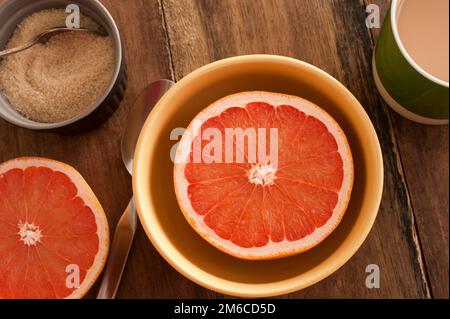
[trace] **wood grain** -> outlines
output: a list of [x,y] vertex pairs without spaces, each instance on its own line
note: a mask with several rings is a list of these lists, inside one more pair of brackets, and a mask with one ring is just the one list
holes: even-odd
[[[169,34],[171,51],[176,79],[180,78],[202,65],[215,60],[242,54],[259,53],[279,54],[294,57],[311,63],[327,71],[347,86],[364,105],[378,132],[383,150],[386,174],[385,188],[382,205],[375,225],[368,239],[359,252],[344,267],[331,277],[312,287],[288,296],[293,298],[314,297],[320,298],[377,297],[396,297],[423,298],[429,295],[425,273],[421,266],[420,250],[415,239],[415,229],[411,207],[388,109],[381,101],[377,94],[371,77],[370,66],[372,45],[369,33],[365,26],[365,7],[361,1],[254,1],[236,0],[218,1],[164,0],[163,5]],[[365,266],[371,263],[379,264],[382,275],[382,289],[369,290],[364,286]]]
[[[448,142],[449,132],[449,125],[437,126],[426,126],[409,121],[391,110],[396,136],[409,190],[417,226],[418,236],[423,252],[426,267],[430,282],[432,297],[437,298],[449,298],[449,196],[449,146]],[[380,8],[381,22],[385,16],[391,1],[385,0],[366,0],[366,3],[376,3]],[[379,33],[379,29],[371,29],[373,40],[377,40]]]
[[[150,81],[160,78],[179,79],[202,65],[219,59],[242,54],[267,53],[291,56],[313,64],[328,72],[347,86],[361,102],[375,125],[383,149],[385,168],[385,186],[381,208],[372,232],[356,255],[343,267],[331,276],[313,287],[283,297],[286,298],[426,298],[430,296],[427,279],[430,279],[433,296],[448,296],[448,146],[445,128],[423,128],[392,114],[376,92],[371,76],[370,63],[373,46],[370,35],[364,24],[365,10],[363,0],[220,0],[102,0],[117,21],[124,41],[129,71],[129,86],[125,100],[113,117],[102,128],[77,136],[63,136],[25,131],[0,120],[0,162],[18,156],[45,156],[66,162],[77,168],[92,186],[106,210],[112,232],[131,196],[131,180],[120,159],[120,139],[128,111],[137,95]],[[118,295],[119,298],[221,298],[226,297],[193,284],[168,265],[152,246],[140,226],[139,227]],[[373,263],[379,264],[381,272],[381,289],[369,289],[365,288],[366,266]],[[423,167],[430,155],[437,160]],[[422,259],[420,243],[424,251],[425,263]],[[95,297],[95,287],[88,297]]]

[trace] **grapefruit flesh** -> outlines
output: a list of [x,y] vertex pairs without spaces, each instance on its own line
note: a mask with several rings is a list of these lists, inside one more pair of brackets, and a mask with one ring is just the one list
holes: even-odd
[[42,158],[20,158],[0,164],[0,298],[40,299],[69,298],[79,298],[85,295],[102,271],[107,256],[109,245],[109,233],[106,217],[102,208],[92,191],[78,172],[66,164]]
[[[353,185],[353,162],[350,148],[346,136],[333,118],[318,106],[299,97],[267,92],[244,92],[226,97],[216,102],[197,115],[184,134],[177,149],[174,170],[175,191],[181,210],[191,226],[206,240],[220,250],[241,259],[271,259],[289,256],[308,250],[320,243],[337,227],[347,209]],[[232,156],[224,141],[220,147],[211,142],[220,135],[207,133],[211,128],[225,136],[229,136],[227,130],[239,128],[243,131],[251,128],[256,134],[247,136],[244,143],[238,141],[236,135],[232,138],[234,147]],[[270,129],[276,129],[277,153],[276,161],[265,155],[270,154]],[[261,135],[265,135],[264,153],[251,154],[256,151],[249,141],[257,141],[258,148]],[[210,144],[216,145],[215,150]]]

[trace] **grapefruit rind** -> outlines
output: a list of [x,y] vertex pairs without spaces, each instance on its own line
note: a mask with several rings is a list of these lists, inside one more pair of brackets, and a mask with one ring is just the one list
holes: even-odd
[[60,172],[68,176],[75,185],[79,193],[76,195],[83,199],[85,205],[89,207],[94,213],[97,228],[97,232],[99,239],[99,249],[92,264],[79,288],[75,289],[70,295],[65,297],[65,299],[80,299],[84,297],[94,284],[102,272],[106,262],[109,250],[109,228],[106,215],[99,201],[90,187],[78,171],[71,166],[61,162],[45,158],[31,157],[20,157],[0,164],[0,175],[1,175],[13,169],[19,169],[24,170],[31,167],[46,167],[56,172]]
[[[315,104],[305,99],[295,96],[278,93],[259,91],[253,91],[234,94],[223,98],[215,102],[200,112],[191,123],[179,143],[175,159],[174,172],[174,180],[175,192],[181,211],[192,228],[202,237],[216,248],[235,257],[246,260],[267,260],[281,258],[298,254],[306,251],[318,245],[334,231],[342,219],[348,207],[353,186],[354,176],[354,170],[352,154],[347,138],[338,123],[324,110]],[[275,107],[282,105],[291,105],[308,116],[312,116],[322,121],[336,140],[338,147],[338,151],[343,161],[343,182],[338,195],[338,202],[329,220],[322,226],[309,235],[297,241],[288,241],[274,242],[270,241],[266,246],[258,247],[244,248],[220,237],[204,221],[202,216],[196,213],[191,204],[188,194],[188,188],[189,184],[185,176],[186,159],[190,156],[193,139],[199,133],[189,134],[193,129],[193,124],[195,120],[202,124],[208,119],[219,115],[228,108],[240,106],[244,107],[251,102],[260,102],[267,103]]]

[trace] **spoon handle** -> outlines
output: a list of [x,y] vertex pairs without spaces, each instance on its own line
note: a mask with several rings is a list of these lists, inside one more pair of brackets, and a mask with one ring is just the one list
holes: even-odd
[[53,28],[45,31],[41,33],[29,42],[17,47],[0,51],[0,58],[23,51],[31,47],[40,42],[46,42],[51,37],[57,34],[65,32],[90,32],[98,34],[103,36],[108,35],[96,30],[92,30],[84,28],[78,28],[56,27],[58,28]]
[[97,299],[114,299],[118,289],[129,252],[133,241],[137,225],[137,216],[133,198],[117,224],[110,251],[110,255],[106,266]]
[[0,51],[0,58],[3,57],[16,53],[18,53],[27,49],[37,43],[37,40],[35,40],[35,41],[27,43],[18,47],[13,48]]

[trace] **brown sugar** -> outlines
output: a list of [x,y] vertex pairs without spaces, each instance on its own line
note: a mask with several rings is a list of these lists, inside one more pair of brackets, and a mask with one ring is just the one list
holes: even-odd
[[[53,36],[45,44],[37,44],[31,48],[19,53],[8,56],[0,61],[0,88],[1,92],[18,112],[30,119],[38,122],[51,123],[60,122],[75,117],[97,102],[104,93],[112,78],[115,65],[115,58],[113,42],[111,37],[88,32],[67,32]],[[50,9],[37,12],[23,20],[18,26],[8,43],[6,48],[12,48],[27,42],[38,34],[48,29],[65,25],[66,14],[63,9]],[[98,25],[87,17],[81,17],[81,28],[99,29]]]

